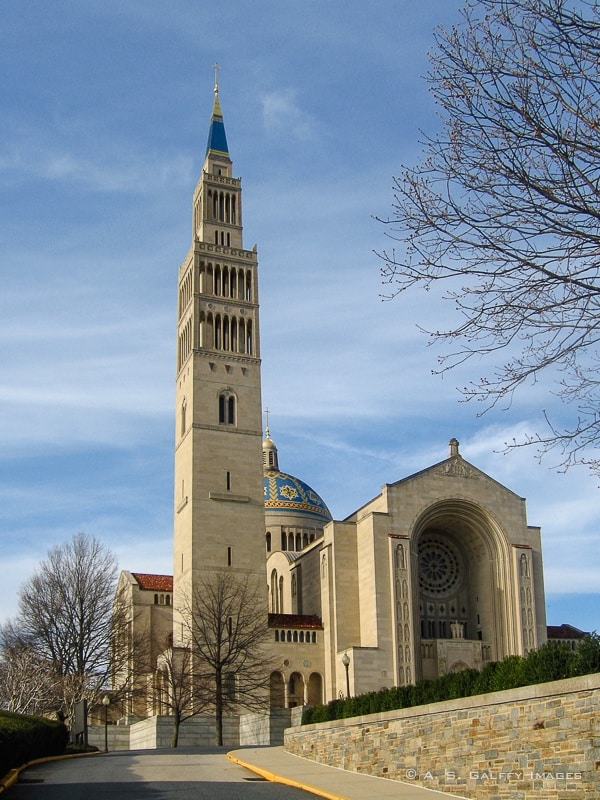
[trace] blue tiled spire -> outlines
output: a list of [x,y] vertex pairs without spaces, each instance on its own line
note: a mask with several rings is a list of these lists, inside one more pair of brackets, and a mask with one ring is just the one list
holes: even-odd
[[220,106],[218,92],[218,83],[215,83],[214,92],[215,96],[208,137],[206,154],[212,151],[228,155],[228,148],[224,125],[222,112]]

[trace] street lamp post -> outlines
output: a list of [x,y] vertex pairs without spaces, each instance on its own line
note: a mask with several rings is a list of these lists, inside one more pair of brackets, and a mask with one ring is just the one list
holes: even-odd
[[108,752],[108,708],[110,704],[110,699],[108,695],[105,695],[102,699],[102,704],[104,707],[104,720],[105,746],[104,748],[105,752]]
[[345,668],[346,680],[346,695],[349,699],[350,695],[349,669],[350,662],[350,658],[346,651],[342,658],[342,662]]

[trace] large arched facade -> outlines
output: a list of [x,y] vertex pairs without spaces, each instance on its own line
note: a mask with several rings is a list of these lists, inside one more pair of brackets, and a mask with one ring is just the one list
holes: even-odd
[[[323,565],[320,580],[327,700],[342,694],[377,690],[382,686],[405,685],[469,667],[481,668],[486,662],[522,653],[545,642],[545,619],[540,530],[527,524],[524,500],[466,461],[458,454],[458,443],[452,439],[449,458],[407,478],[384,486],[381,493],[344,520],[326,526],[319,554]],[[302,580],[309,580],[308,562]]]
[[[473,502],[461,499],[449,499],[432,504],[418,519],[411,536],[415,555],[411,563],[414,606],[418,620],[415,629],[417,672],[426,677],[455,670],[458,664],[480,667],[483,661],[501,658],[517,649],[511,611],[515,606],[514,589],[515,583],[507,538],[500,524],[488,510]],[[449,640],[453,641],[451,645],[442,645]]]

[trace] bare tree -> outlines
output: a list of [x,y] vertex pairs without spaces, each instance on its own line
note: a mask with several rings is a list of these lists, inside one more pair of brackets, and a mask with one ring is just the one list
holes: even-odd
[[[131,658],[129,645],[117,653],[111,646],[114,630],[126,627],[128,622],[125,609],[114,609],[113,603],[117,574],[117,564],[114,554],[95,538],[79,533],[68,543],[52,548],[38,570],[20,589],[18,615],[10,627],[19,633],[20,640],[33,648],[40,669],[46,668],[46,677],[54,686],[53,701],[67,718],[72,716],[74,705],[78,700],[85,698],[91,706],[97,703],[101,693],[108,688],[111,670],[118,668],[117,660]],[[14,660],[11,667],[17,668]]]
[[37,649],[33,643],[25,638],[15,627],[13,623],[7,622],[0,630],[0,708],[17,713],[40,715],[46,714],[50,709],[58,709],[60,705],[60,695],[57,689],[59,682],[53,670],[52,665]]
[[[426,138],[423,161],[415,167],[405,167],[395,182],[394,216],[388,223],[391,237],[404,243],[401,248],[383,253],[382,275],[392,297],[416,285],[427,290],[439,282],[458,312],[459,320],[451,329],[429,332],[434,340],[450,343],[438,367],[443,372],[474,357],[492,356],[492,372],[462,389],[466,398],[483,400],[487,409],[500,401],[509,403],[517,388],[548,373],[560,398],[570,406],[567,423],[558,423],[545,413],[546,430],[519,444],[537,442],[541,454],[558,446],[563,467],[585,462],[599,472],[600,461],[594,451],[600,440],[599,378],[600,350],[600,7],[597,0],[467,0],[460,25],[437,31],[428,82],[441,111],[443,127],[440,133]],[[499,364],[499,351],[506,351]]]
[[180,727],[183,722],[200,714],[206,710],[208,704],[206,687],[201,688],[201,677],[195,674],[192,653],[189,647],[174,647],[170,641],[158,658],[156,680],[156,690],[159,709],[160,713],[166,713],[173,717],[173,731],[171,745],[175,749],[179,742]]
[[199,583],[184,612],[184,624],[188,636],[194,667],[196,701],[214,711],[216,727],[216,744],[223,745],[223,719],[225,712],[238,713],[242,710],[265,710],[268,704],[268,690],[272,662],[266,651],[268,614],[263,586],[245,576],[230,572],[219,572],[205,578]]

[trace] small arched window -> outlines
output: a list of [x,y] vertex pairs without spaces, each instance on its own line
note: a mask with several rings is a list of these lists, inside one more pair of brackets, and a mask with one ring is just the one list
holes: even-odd
[[229,391],[223,391],[219,396],[219,424],[236,425],[236,399],[234,394]]

